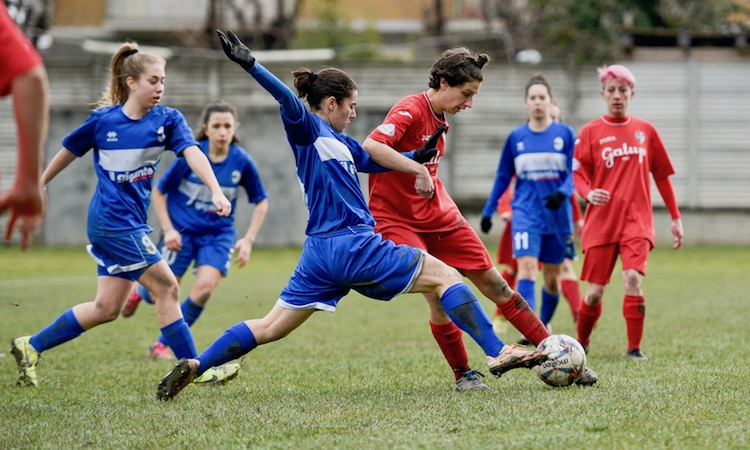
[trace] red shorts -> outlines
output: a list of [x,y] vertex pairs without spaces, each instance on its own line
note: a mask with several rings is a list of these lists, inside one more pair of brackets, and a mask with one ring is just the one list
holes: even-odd
[[423,249],[428,253],[460,271],[486,270],[495,266],[485,246],[471,226],[467,222],[457,229],[444,232],[417,232],[398,226],[376,227],[376,231],[382,234],[385,239],[391,240],[398,244],[404,244]]
[[622,271],[626,270],[633,269],[645,276],[648,255],[652,247],[650,241],[645,238],[634,238],[622,242],[591,247],[585,251],[583,264],[580,279],[586,281],[598,284],[605,285],[609,284],[611,275],[619,253],[622,261]]

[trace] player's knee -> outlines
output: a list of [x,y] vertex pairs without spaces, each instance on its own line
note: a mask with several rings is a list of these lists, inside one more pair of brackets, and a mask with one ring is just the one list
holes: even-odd
[[549,294],[556,295],[559,293],[559,288],[558,281],[555,277],[554,279],[546,280],[545,281],[545,289]]
[[639,292],[641,288],[642,280],[642,275],[634,269],[629,269],[625,271],[624,270],[623,275],[624,285],[626,292]]
[[98,298],[95,303],[96,307],[96,311],[97,321],[100,324],[110,322],[118,318],[120,313],[120,308],[113,302],[100,301]]

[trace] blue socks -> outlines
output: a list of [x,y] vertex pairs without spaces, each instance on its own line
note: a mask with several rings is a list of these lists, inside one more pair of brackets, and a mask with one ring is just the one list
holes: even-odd
[[549,329],[548,325],[554,315],[559,299],[559,295],[553,295],[548,293],[546,289],[542,289],[542,301],[540,319],[545,326]]
[[186,358],[196,358],[197,351],[188,325],[182,317],[176,321],[162,328],[161,332],[168,346],[171,348],[177,359]]
[[236,359],[246,354],[252,350],[258,345],[254,335],[250,329],[243,321],[231,327],[196,358],[200,363],[200,367],[195,377],[202,375],[207,369],[221,365],[225,363]]
[[153,305],[154,303],[153,299],[151,297],[149,290],[139,283],[136,288],[138,294],[145,302]]
[[459,328],[468,333],[483,350],[487,356],[496,357],[505,345],[494,333],[490,319],[471,289],[464,282],[452,286],[446,290],[440,300],[448,315]]
[[31,337],[30,343],[35,350],[40,353],[46,350],[54,347],[73,339],[77,337],[85,331],[78,322],[71,308],[66,311],[50,324],[46,327]]
[[536,314],[535,280],[521,279],[517,280],[517,292],[526,300],[529,305],[530,309]]
[[[190,297],[188,296],[184,301],[181,306],[183,317],[188,326],[192,326],[192,324],[196,321],[203,311],[204,308],[194,303]],[[167,346],[166,340],[163,335],[158,338],[158,341]]]

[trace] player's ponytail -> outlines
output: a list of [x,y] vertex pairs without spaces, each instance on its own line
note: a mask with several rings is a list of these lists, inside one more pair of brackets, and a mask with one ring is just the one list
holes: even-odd
[[433,64],[430,73],[429,87],[436,90],[440,88],[440,80],[443,79],[452,87],[460,85],[467,82],[476,81],[483,82],[483,67],[490,61],[490,57],[486,53],[477,54],[464,47],[459,47],[446,50],[441,55]]
[[121,104],[127,100],[129,95],[129,89],[125,82],[129,76],[137,81],[143,72],[145,64],[154,63],[158,63],[166,66],[166,61],[162,57],[149,53],[139,52],[137,43],[133,42],[128,42],[121,45],[112,57],[110,63],[110,79],[108,87],[102,94],[95,107],[99,107]]
[[353,91],[357,90],[357,86],[353,79],[345,72],[336,68],[327,68],[323,69],[317,73],[307,68],[302,68],[293,72],[294,78],[294,85],[297,90],[299,98],[306,100],[313,112],[321,109],[321,103],[326,99],[332,96],[336,99],[337,104],[342,105],[345,99],[351,96]]

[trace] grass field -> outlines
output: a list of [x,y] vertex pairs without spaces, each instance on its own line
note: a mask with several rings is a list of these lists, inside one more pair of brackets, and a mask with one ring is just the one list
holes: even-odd
[[[417,295],[405,295],[385,304],[350,293],[335,314],[319,313],[287,338],[251,351],[238,378],[224,387],[188,387],[174,402],[160,403],[155,399],[156,385],[173,364],[146,359],[146,349],[158,335],[153,307],[143,304],[135,315],[91,330],[75,340],[46,352],[38,368],[39,388],[15,388],[16,366],[8,345],[11,338],[36,332],[69,307],[95,297],[95,266],[84,249],[0,248],[0,449],[123,448],[275,448],[279,449],[490,448],[750,448],[750,357],[748,353],[750,306],[750,249],[696,247],[679,250],[657,249],[651,255],[645,286],[648,311],[643,349],[653,360],[638,364],[625,359],[626,334],[621,312],[623,287],[618,274],[604,298],[604,312],[593,337],[588,363],[601,375],[599,384],[591,388],[549,388],[531,371],[515,370],[496,380],[485,369],[483,353],[469,338],[465,338],[472,365],[486,373],[490,391],[462,394],[453,391],[453,378],[429,332],[426,303]],[[247,269],[234,269],[220,285],[193,331],[199,350],[205,348],[228,327],[247,318],[262,316],[271,308],[296,263],[298,249],[267,250],[256,250]],[[566,304],[562,302],[553,323],[555,332],[576,335]],[[193,279],[187,276],[182,287],[185,294]],[[511,333],[502,337],[511,343],[519,336]]]

